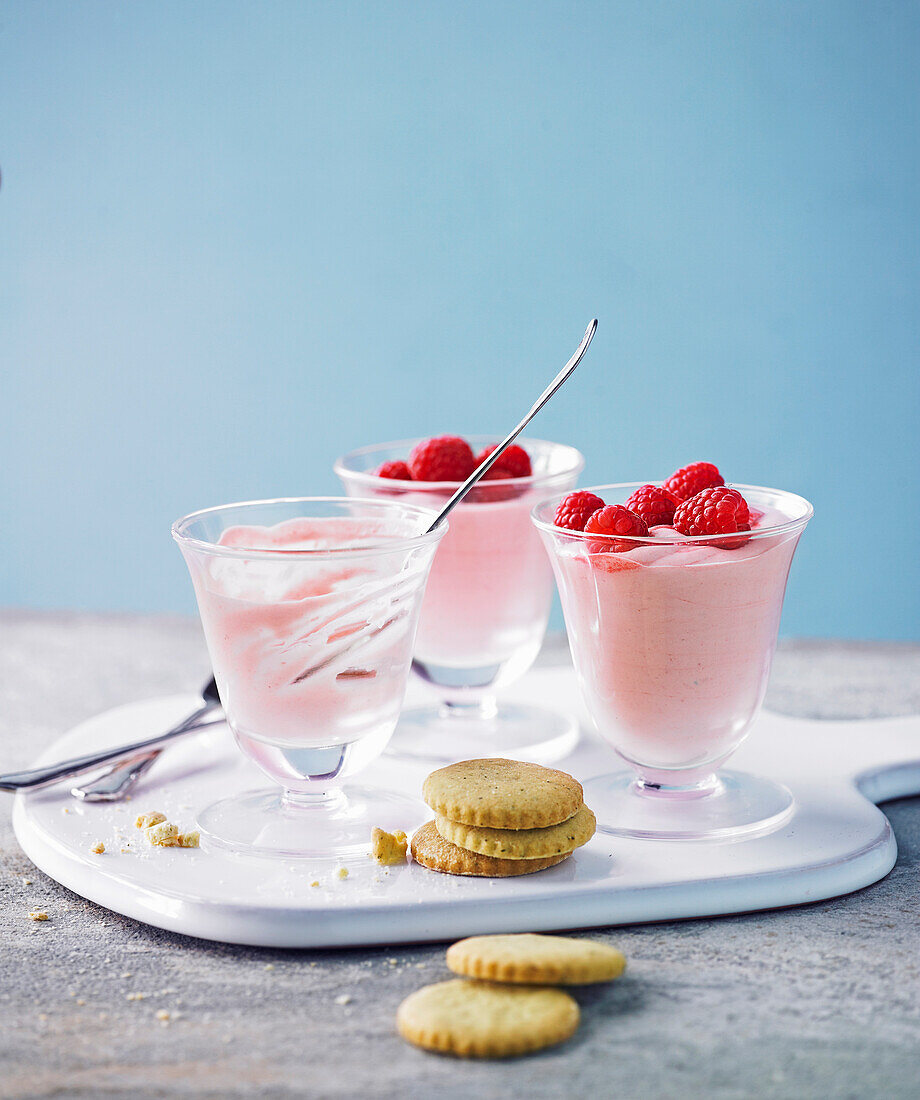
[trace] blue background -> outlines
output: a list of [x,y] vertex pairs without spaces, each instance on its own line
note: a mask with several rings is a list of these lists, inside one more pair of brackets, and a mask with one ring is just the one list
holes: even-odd
[[920,6],[906,2],[366,3],[49,3],[0,1],[0,534],[0,604],[108,609],[191,610],[191,590],[167,527],[180,513],[230,499],[335,491],[331,459],[356,445],[419,434],[504,430],[569,355],[593,314],[601,319],[595,344],[578,373],[534,425],[536,434],[577,444],[589,460],[583,483],[660,477],[694,458],[715,460],[729,479],[796,489],[818,510],[793,567],[784,633],[920,638],[918,420],[920,323]]

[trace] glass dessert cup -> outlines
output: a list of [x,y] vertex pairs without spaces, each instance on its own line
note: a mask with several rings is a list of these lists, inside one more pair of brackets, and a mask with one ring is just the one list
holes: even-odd
[[428,816],[423,804],[388,791],[349,786],[345,781],[381,754],[395,727],[405,690],[418,618],[431,561],[447,524],[427,535],[434,513],[397,501],[369,501],[340,498],[302,498],[233,504],[197,512],[174,523],[172,530],[191,574],[214,674],[229,727],[241,751],[278,785],[221,801],[206,808],[197,818],[204,844],[260,856],[332,858],[366,854],[373,826],[407,831]]
[[[683,536],[668,528],[657,528],[658,536],[630,540],[636,547],[624,553],[603,553],[604,539],[558,528],[552,521],[559,497],[536,506],[532,517],[549,551],[561,597],[574,664],[585,703],[599,734],[631,769],[601,776],[585,783],[585,798],[597,815],[599,829],[613,834],[660,839],[736,838],[777,828],[792,813],[793,799],[786,787],[746,773],[718,770],[745,738],[762,705],[772,663],[789,569],[799,538],[814,510],[799,496],[774,489],[737,485],[751,508],[763,513],[749,536]],[[593,489],[607,504],[623,504],[640,483],[601,486]]]
[[[551,566],[530,521],[531,508],[547,495],[571,491],[584,464],[583,456],[572,447],[534,439],[520,439],[532,462],[533,476],[485,482],[476,487],[450,514],[450,528],[435,556],[423,604],[413,658],[413,671],[440,696],[436,705],[404,710],[388,751],[440,762],[487,756],[510,756],[546,763],[564,757],[578,741],[578,726],[574,717],[531,706],[496,702],[495,691],[523,675],[531,667],[542,645],[552,601],[553,587]],[[458,486],[452,483],[402,481],[379,478],[373,473],[385,460],[405,459],[418,440],[405,440],[362,448],[337,459],[335,469],[350,496],[402,501],[438,511]],[[492,436],[467,436],[475,452],[497,441]]]

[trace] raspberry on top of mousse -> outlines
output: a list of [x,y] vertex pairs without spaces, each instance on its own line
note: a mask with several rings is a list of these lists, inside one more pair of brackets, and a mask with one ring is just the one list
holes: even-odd
[[587,520],[597,511],[605,506],[602,499],[589,491],[577,490],[566,495],[558,506],[554,515],[554,522],[555,526],[577,531],[583,531]]
[[[601,498],[590,492],[582,490],[568,494],[557,507],[554,517],[555,526],[578,532],[609,536],[603,542],[599,540],[588,543],[588,553],[627,553],[641,544],[632,540],[657,535],[655,528],[667,528],[686,536],[715,535],[736,536],[713,541],[707,545],[728,549],[735,548],[747,540],[744,536],[764,513],[750,509],[740,491],[726,486],[716,465],[699,462],[676,471],[662,486],[646,484],[634,491],[624,505],[607,506]],[[684,496],[691,489],[692,495]]]
[[647,527],[670,525],[679,502],[673,494],[663,487],[646,484],[633,492],[626,502],[625,507],[645,521]]
[[[513,444],[506,448],[490,471],[501,470],[504,478],[512,478],[529,477],[532,473],[531,461],[527,452],[520,445]],[[498,445],[496,444],[485,448],[475,459],[475,466],[479,466],[485,459],[495,451]]]
[[[392,460],[382,463],[374,473],[380,478],[426,482],[464,482],[478,465],[496,450],[498,443],[487,447],[476,458],[467,440],[456,436],[442,436],[423,440],[413,447],[406,461]],[[531,457],[524,448],[518,445],[512,445],[506,448],[482,480],[506,480],[532,476]],[[488,495],[480,494],[477,499],[502,499],[497,488]]]
[[397,460],[383,462],[376,472],[376,476],[389,479],[404,480],[411,480],[411,475],[408,466],[404,461]]
[[593,534],[609,536],[626,536],[618,538],[609,538],[589,543],[588,549],[589,553],[626,553],[640,545],[627,537],[647,537],[649,533],[648,528],[643,519],[622,505],[603,506],[592,514],[584,526],[585,534]]
[[409,455],[407,464],[413,480],[435,482],[462,482],[470,475],[475,467],[473,452],[468,443],[460,437],[450,436],[443,436],[422,441],[414,446]]
[[669,477],[664,483],[664,488],[672,494],[679,503],[689,499],[705,489],[724,485],[724,479],[718,469],[714,464],[706,462],[696,462],[678,470]]
[[[675,512],[673,526],[679,533],[689,536],[720,534],[736,534],[750,531],[750,516],[748,506],[741,493],[734,489],[725,487],[714,487],[702,491],[680,505]],[[739,540],[726,540],[725,546],[735,545]],[[712,545],[724,545],[717,542]]]

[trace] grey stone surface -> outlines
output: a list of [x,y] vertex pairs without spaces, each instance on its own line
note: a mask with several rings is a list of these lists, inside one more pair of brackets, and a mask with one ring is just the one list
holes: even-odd
[[[442,947],[310,952],[247,949],[205,943],[149,928],[85,902],[37,872],[16,846],[5,805],[0,819],[0,1097],[399,1097],[616,1097],[626,1100],[682,1098],[914,1098],[920,1091],[920,941],[917,875],[920,856],[920,805],[915,798],[886,805],[901,847],[897,866],[884,882],[852,896],[795,910],[592,932],[623,949],[631,962],[626,976],[607,990],[578,992],[584,1023],[572,1042],[540,1055],[504,1063],[466,1063],[410,1049],[393,1034],[394,1009],[408,992],[446,975]],[[187,619],[0,612],[0,770],[25,766],[41,748],[79,720],[132,699],[195,688],[206,674],[207,663],[197,623]],[[920,646],[790,641],[778,653],[769,701],[776,710],[803,715],[852,718],[920,711]],[[41,906],[52,919],[36,925],[27,914]],[[174,1015],[167,1025],[155,1018],[161,1008]]]

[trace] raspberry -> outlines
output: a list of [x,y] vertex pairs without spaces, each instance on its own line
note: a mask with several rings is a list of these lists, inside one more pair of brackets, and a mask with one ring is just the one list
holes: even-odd
[[560,503],[555,513],[553,522],[555,526],[577,531],[583,531],[588,518],[595,512],[604,507],[604,501],[593,493],[586,491],[576,491],[568,494]]
[[483,482],[512,479],[514,475],[501,465],[496,464],[484,474],[468,496],[466,500],[482,502],[494,502],[518,497],[523,490],[509,486],[483,486]]
[[[643,519],[622,505],[604,506],[591,515],[585,525],[584,530],[586,534],[648,537],[648,527]],[[610,538],[605,540],[589,543],[588,550],[589,554],[606,553],[624,553],[636,548],[637,544],[628,538]]]
[[403,461],[399,460],[385,461],[376,471],[376,476],[383,478],[402,480],[411,480],[411,476],[408,465]]
[[418,481],[441,482],[463,482],[472,472],[475,465],[472,451],[467,442],[459,437],[443,436],[419,442],[411,451],[408,460],[408,467],[412,478]]
[[680,502],[687,500],[705,489],[724,485],[724,480],[717,467],[711,463],[697,462],[679,469],[664,482],[664,487]]
[[[733,534],[750,531],[748,504],[737,490],[725,487],[707,488],[678,506],[674,516],[673,527],[682,534],[690,536],[717,534]],[[725,540],[713,540],[710,545],[729,549],[741,545],[747,539],[729,539]]]
[[[500,457],[499,463],[507,472],[505,477],[526,477],[532,475],[532,467],[528,453],[522,447],[512,444],[504,450]],[[478,466],[496,449],[497,445],[491,445],[483,450],[475,459],[475,465]]]
[[648,527],[672,524],[675,509],[680,502],[666,489],[648,484],[636,490],[626,501],[625,507],[643,519]]

